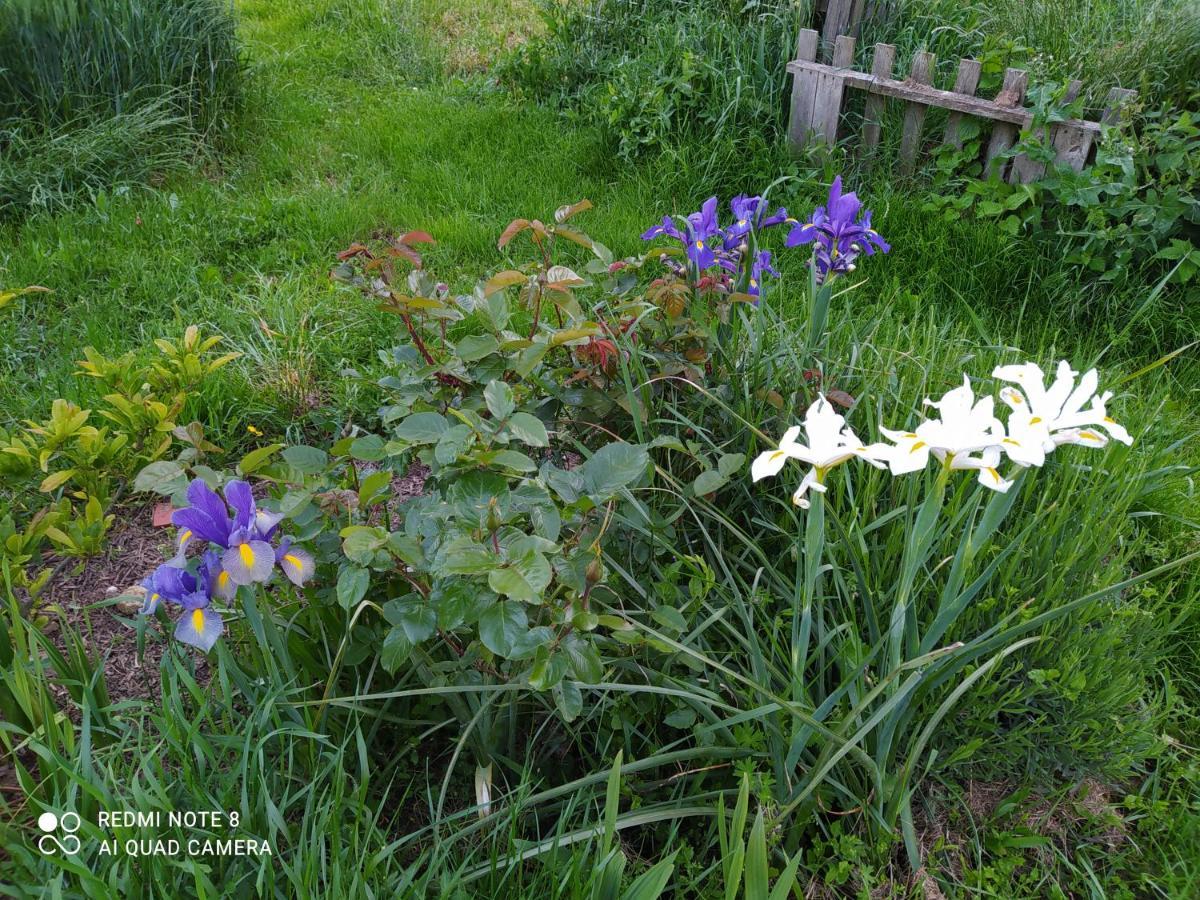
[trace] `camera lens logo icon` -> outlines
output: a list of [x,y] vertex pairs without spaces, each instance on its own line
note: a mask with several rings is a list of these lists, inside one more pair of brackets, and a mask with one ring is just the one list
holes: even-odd
[[[81,844],[80,840],[74,833],[79,829],[81,822],[80,817],[75,812],[67,812],[59,816],[52,812],[44,812],[38,817],[37,826],[43,833],[38,842],[39,851],[49,856],[61,851],[65,855],[73,855],[79,852]],[[60,829],[63,833],[61,840],[57,833]]]

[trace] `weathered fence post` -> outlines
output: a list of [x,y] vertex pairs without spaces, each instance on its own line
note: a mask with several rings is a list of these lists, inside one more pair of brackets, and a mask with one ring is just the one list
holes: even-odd
[[824,44],[829,45],[834,43],[837,37],[848,33],[850,29],[851,16],[854,0],[829,0],[825,16],[822,32],[822,40]]
[[[997,178],[1003,178],[1005,161],[997,157],[1012,146],[1015,142],[1019,133],[1018,125],[997,121],[994,126],[985,157],[984,174],[989,177],[994,174]],[[1027,84],[1027,71],[1009,67],[1006,71],[1001,91],[993,101],[998,107],[1015,108],[1020,107],[1023,101]]]
[[[888,97],[905,103],[898,165],[905,171],[913,170],[922,142],[922,132],[929,106],[946,109],[949,113],[943,141],[961,147],[964,142],[961,133],[963,115],[990,120],[993,129],[985,153],[985,173],[1023,184],[1043,176],[1048,166],[1044,160],[1035,161],[1023,154],[1016,154],[1009,172],[1003,158],[1014,144],[1021,129],[1031,128],[1036,114],[1022,105],[1027,87],[1027,72],[1008,68],[1001,91],[993,101],[975,96],[981,69],[978,60],[961,59],[954,90],[939,90],[932,85],[935,57],[926,51],[915,54],[908,77],[903,82],[894,78],[895,48],[886,44],[876,44],[870,74],[852,68],[855,40],[851,35],[839,35],[835,42],[832,65],[816,62],[820,39],[814,30],[805,30],[798,35],[797,56],[786,68],[794,76],[788,139],[795,148],[818,135],[830,146],[836,143],[843,96],[847,87],[867,93],[862,142],[868,152],[880,145],[884,105]],[[1057,162],[1080,170],[1087,162],[1091,147],[1104,124],[1116,124],[1137,92],[1115,87],[1109,94],[1102,122],[1071,118],[1043,126]],[[1082,86],[1074,80],[1065,92],[1068,102],[1077,96]]]
[[[812,122],[812,113],[817,81],[817,75],[810,71],[794,71],[788,137],[789,144],[793,150],[798,150],[803,146]],[[817,54],[818,36],[816,31],[809,29],[802,29],[797,37],[796,60],[814,62]]]
[[[1013,160],[1009,176],[1010,183],[1017,184],[1027,184],[1040,178],[1046,173],[1046,166],[1044,162],[1037,162],[1031,159],[1025,154],[1020,154]],[[1049,144],[1057,149],[1061,134],[1065,129],[1057,125],[1043,129],[1043,134]],[[1062,100],[1068,104],[1074,101],[1082,88],[1082,82],[1074,79],[1067,87]],[[1089,150],[1091,141],[1089,137],[1087,144]]]
[[[975,94],[977,88],[981,70],[981,63],[977,60],[964,58],[960,60],[955,84],[953,89],[955,93],[971,96]],[[959,133],[959,128],[962,117],[960,112],[951,111],[948,117],[944,137],[944,143],[952,144],[961,149],[963,140]]]
[[[878,145],[880,139],[882,119],[885,101],[881,95],[868,94],[864,112],[864,146],[868,152]],[[891,79],[895,57],[895,45],[877,43],[874,51],[871,74],[874,79]]]
[[[909,102],[906,107],[900,146],[900,167],[903,172],[910,172],[914,168],[917,151],[919,149],[922,129],[927,110],[927,104],[916,102]],[[930,52],[920,51],[913,56],[908,82],[920,85],[930,85],[936,57]]]
[[[837,71],[818,74],[812,117],[811,131],[821,135],[829,146],[835,146],[837,139],[837,131],[844,89],[844,78]],[[854,38],[847,35],[839,35],[836,40],[832,66],[836,69],[848,68],[853,64]]]

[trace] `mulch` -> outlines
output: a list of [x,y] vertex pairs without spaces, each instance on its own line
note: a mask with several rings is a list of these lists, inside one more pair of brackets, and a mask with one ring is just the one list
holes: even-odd
[[[144,593],[139,583],[174,553],[174,529],[165,526],[169,520],[153,503],[114,508],[115,521],[102,554],[84,560],[52,559],[48,563],[57,567],[38,606],[48,612],[52,624],[46,629],[61,651],[66,649],[56,619],[59,615],[82,638],[90,656],[103,666],[108,694],[113,703],[130,699],[157,699],[161,694],[161,659],[173,641],[154,627],[147,628],[143,654],[137,650],[136,621]],[[430,470],[416,462],[406,472],[393,478],[387,507],[395,522],[401,503],[422,493]],[[203,686],[211,675],[206,655],[185,647],[195,658],[195,678]],[[73,710],[66,689],[59,685],[53,687],[64,709]],[[261,498],[267,492],[267,484],[255,484],[254,494]],[[365,474],[373,468],[364,465],[359,474]]]
[[[147,629],[143,656],[137,652],[135,624],[143,593],[138,584],[174,552],[173,530],[154,525],[154,505],[125,506],[113,510],[116,519],[103,554],[84,560],[66,560],[48,585],[42,603],[54,608],[82,638],[90,656],[103,666],[108,694],[113,703],[132,698],[156,698],[160,695],[161,659],[169,644],[153,628]],[[203,685],[209,677],[207,659],[196,652],[196,677]],[[57,628],[52,635],[60,649],[65,649]]]

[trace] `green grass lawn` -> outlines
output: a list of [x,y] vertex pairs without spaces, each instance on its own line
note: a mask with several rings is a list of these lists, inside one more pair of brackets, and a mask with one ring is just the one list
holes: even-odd
[[[558,206],[587,196],[596,206],[580,224],[620,256],[640,252],[639,234],[665,212],[687,212],[712,193],[755,192],[781,173],[799,176],[781,189],[789,205],[801,210],[819,200],[840,163],[790,159],[783,151],[745,160],[723,158],[715,147],[686,148],[630,166],[615,159],[606,136],[547,110],[516,105],[475,72],[501,48],[538,27],[527,3],[481,4],[239,0],[251,91],[237,146],[158,186],[114,192],[58,215],[39,215],[0,227],[0,285],[45,285],[0,314],[0,425],[38,416],[60,395],[88,403],[87,385],[73,375],[85,345],[110,353],[139,349],[198,323],[244,355],[191,402],[193,412],[227,448],[248,443],[247,425],[282,439],[324,441],[349,420],[367,421],[375,407],[371,387],[345,370],[371,374],[379,351],[400,339],[397,321],[330,282],[336,251],[380,233],[422,228],[437,239],[425,266],[457,289],[468,290],[482,274],[507,266],[496,242],[503,225],[516,216],[549,218]],[[1097,290],[1060,265],[1053,247],[1012,238],[988,224],[937,219],[923,210],[920,191],[877,172],[859,187],[895,248],[850,299],[892,348],[911,340],[929,359],[896,352],[879,368],[919,366],[933,358],[943,370],[1006,354],[1099,363],[1116,382],[1178,349],[1178,329],[1154,325],[1187,312],[1194,298],[1147,284]],[[353,821],[354,808],[430,804],[431,797],[402,798],[408,765],[423,766],[416,741],[391,762],[368,763],[365,744],[378,721],[349,737],[304,743],[304,724],[282,703],[286,691],[255,683],[246,672],[277,666],[268,653],[250,664],[222,654],[214,697],[205,700],[200,725],[222,737],[200,739],[183,721],[199,690],[184,670],[175,672],[162,711],[147,712],[147,734],[105,753],[106,771],[64,777],[64,792],[88,790],[89,780],[120,784],[130,760],[155,751],[154,729],[161,730],[171,758],[196,757],[230,777],[209,783],[191,772],[183,791],[227,805],[237,803],[241,784],[281,807],[266,816],[304,822],[294,845],[317,841],[343,868],[326,872],[317,856],[290,856],[275,887],[283,893],[319,883],[338,896],[358,896],[366,884],[403,891],[411,847],[396,847],[384,823]],[[1200,697],[1186,694],[1163,725],[1174,742],[1146,803],[1161,802],[1143,850],[1174,872],[1162,882],[1184,891],[1196,885],[1195,758],[1200,733],[1189,709]],[[1164,464],[1196,464],[1200,415],[1200,366],[1193,350],[1132,380],[1120,397],[1133,421],[1156,423],[1138,451]],[[1200,506],[1195,490],[1145,502],[1146,546],[1166,559],[1193,548]],[[1163,663],[1181,683],[1196,682],[1194,576],[1162,610],[1162,633],[1180,636]],[[786,314],[802,295],[803,259],[784,257],[782,284],[769,301]],[[545,890],[554,872],[522,870],[493,891]],[[170,787],[150,776],[136,788],[146,802],[166,804]],[[239,722],[233,688],[257,698],[253,721]],[[216,890],[207,872],[185,872],[185,882],[198,892]],[[280,750],[277,756],[243,753],[243,737]],[[996,871],[980,883],[1003,896],[1003,876]],[[267,682],[288,685],[290,673],[275,668]],[[241,872],[239,887],[250,892],[256,873]],[[83,751],[64,737],[63,756]],[[1022,824],[1000,837],[1020,841]]]

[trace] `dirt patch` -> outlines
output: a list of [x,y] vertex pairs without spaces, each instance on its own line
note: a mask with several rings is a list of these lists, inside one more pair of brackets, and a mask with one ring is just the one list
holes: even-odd
[[[173,552],[173,530],[154,525],[154,504],[122,507],[115,510],[116,520],[103,553],[90,559],[61,561],[62,567],[47,585],[46,602],[57,609],[72,629],[81,636],[90,656],[102,665],[109,697],[113,703],[132,698],[155,698],[160,696],[160,663],[168,642],[147,638],[142,658],[138,657],[135,624],[140,604],[138,584]],[[206,659],[197,652],[196,678],[203,684],[210,677]],[[65,648],[60,629],[48,629],[60,650]],[[66,689],[59,687],[60,699],[66,700]],[[125,594],[133,599],[119,600]]]

